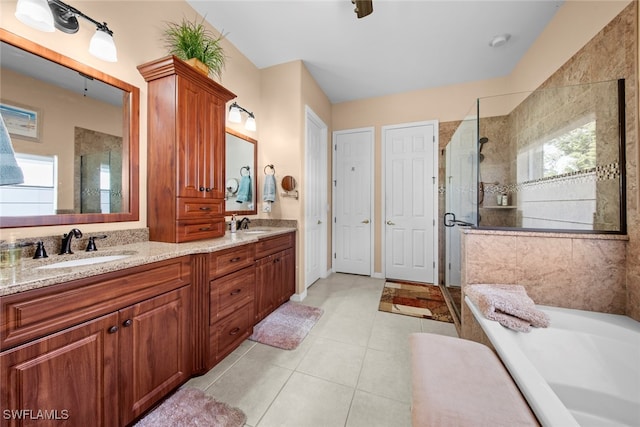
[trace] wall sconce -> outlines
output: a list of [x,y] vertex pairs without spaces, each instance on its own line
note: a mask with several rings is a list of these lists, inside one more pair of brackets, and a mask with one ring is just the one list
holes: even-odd
[[56,28],[65,33],[72,34],[77,32],[79,28],[77,17],[81,17],[96,25],[97,29],[90,42],[89,51],[93,56],[108,62],[117,62],[117,56],[116,47],[113,38],[113,33],[107,26],[105,22],[101,23],[84,14],[77,9],[58,0],[18,0],[15,13],[16,18],[25,24],[40,31],[49,32],[54,32]]
[[241,112],[247,113],[248,117],[245,123],[245,129],[252,131],[256,131],[256,124],[255,117],[253,113],[240,106],[235,102],[229,107],[229,113],[228,118],[229,122],[234,123],[241,123],[242,121]]

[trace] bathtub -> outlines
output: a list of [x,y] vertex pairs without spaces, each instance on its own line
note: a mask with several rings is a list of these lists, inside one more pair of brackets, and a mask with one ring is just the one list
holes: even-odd
[[563,427],[576,426],[640,426],[640,323],[625,316],[545,306],[537,306],[550,316],[550,328],[534,328],[528,333],[515,332],[485,318],[466,296],[465,301],[491,342],[538,419],[543,426]]

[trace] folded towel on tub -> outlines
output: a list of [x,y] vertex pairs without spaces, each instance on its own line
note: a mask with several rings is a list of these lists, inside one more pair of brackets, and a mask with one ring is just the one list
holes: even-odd
[[268,202],[275,202],[276,192],[276,183],[275,176],[271,174],[267,174],[265,177],[263,191],[263,201]]
[[547,327],[549,324],[549,318],[545,313],[537,309],[534,302],[528,295],[524,287],[520,285],[496,284],[474,284],[465,286],[464,292],[478,308],[486,318],[497,321],[502,325],[510,329],[523,332],[528,332],[532,326],[537,327]]

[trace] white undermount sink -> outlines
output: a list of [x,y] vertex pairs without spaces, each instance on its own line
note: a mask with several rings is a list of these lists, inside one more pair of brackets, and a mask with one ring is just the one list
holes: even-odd
[[86,258],[64,261],[46,265],[36,268],[39,269],[46,269],[67,268],[80,266],[84,266],[113,261],[126,258],[131,256],[131,254],[121,254],[119,255],[108,255]]

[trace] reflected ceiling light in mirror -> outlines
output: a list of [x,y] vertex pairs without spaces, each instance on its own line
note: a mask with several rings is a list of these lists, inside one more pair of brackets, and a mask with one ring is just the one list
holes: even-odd
[[16,7],[15,15],[17,19],[33,28],[43,31],[52,32],[56,29],[69,34],[76,33],[79,27],[77,17],[81,17],[86,20],[96,25],[96,32],[90,41],[89,52],[94,56],[108,62],[117,62],[117,55],[116,48],[113,38],[113,33],[108,27],[106,22],[101,23],[86,15],[77,9],[58,0],[19,0]]
[[245,129],[251,131],[255,131],[257,130],[255,117],[253,113],[240,106],[236,102],[232,102],[234,103],[229,107],[228,121],[232,123],[242,123],[242,118],[241,113],[243,112],[248,115],[247,119],[245,122]]

